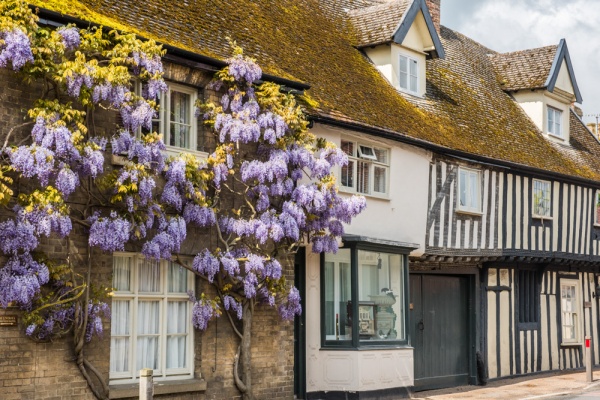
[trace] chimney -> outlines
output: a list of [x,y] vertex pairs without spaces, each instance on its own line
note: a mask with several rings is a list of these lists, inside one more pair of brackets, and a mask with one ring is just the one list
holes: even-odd
[[440,35],[440,16],[441,0],[426,0],[426,3],[433,22],[438,35]]

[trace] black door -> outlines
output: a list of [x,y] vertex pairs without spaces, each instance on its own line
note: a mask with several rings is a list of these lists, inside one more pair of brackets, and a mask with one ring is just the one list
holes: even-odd
[[410,274],[411,330],[411,342],[414,349],[414,360],[415,390],[425,390],[469,384],[469,324],[468,318],[469,296],[469,278],[462,276],[430,275]]
[[305,348],[306,344],[305,339],[305,316],[306,312],[305,307],[305,248],[300,248],[297,253],[295,259],[294,271],[295,285],[298,289],[302,300],[301,303],[303,309],[301,316],[296,316],[294,326],[294,394],[296,399],[304,399],[306,392]]

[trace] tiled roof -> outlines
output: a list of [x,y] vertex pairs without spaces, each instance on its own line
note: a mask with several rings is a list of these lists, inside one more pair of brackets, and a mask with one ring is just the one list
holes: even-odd
[[178,2],[122,0],[34,0],[35,5],[121,29],[125,27],[146,37],[203,55],[224,59],[229,55],[228,36],[242,46],[247,54],[256,58],[266,73],[311,84],[307,93],[318,102],[318,107],[308,110],[313,116],[323,116],[381,129],[399,137],[422,140],[444,148],[562,174],[600,181],[600,158],[587,155],[600,153],[600,146],[596,140],[590,140],[578,126],[573,128],[574,147],[567,152],[548,141],[498,82],[489,50],[462,35],[442,27],[441,36],[446,53],[446,59],[435,59],[427,62],[428,81],[426,99],[405,97],[393,88],[370,62],[354,47],[352,34],[336,16],[322,10],[319,0],[199,0]]
[[389,42],[398,28],[404,14],[413,0],[393,0],[383,3],[377,4],[367,7],[350,11],[349,14],[350,19],[357,31],[358,47]]
[[320,0],[321,7],[328,13],[333,14],[339,16],[344,16],[350,11],[367,7],[377,4],[385,3],[390,0]]
[[558,46],[554,45],[545,47],[500,54],[490,55],[504,90],[513,91],[523,89],[535,89],[544,88],[547,80],[550,74],[551,69],[557,50]]

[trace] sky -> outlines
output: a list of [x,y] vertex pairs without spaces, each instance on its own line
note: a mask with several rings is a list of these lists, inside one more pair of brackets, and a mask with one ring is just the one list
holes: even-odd
[[600,115],[600,0],[441,0],[441,24],[457,31],[498,52],[506,52],[559,44],[561,38],[566,39],[577,83],[583,100],[581,104],[586,122],[596,122],[596,118],[588,115]]

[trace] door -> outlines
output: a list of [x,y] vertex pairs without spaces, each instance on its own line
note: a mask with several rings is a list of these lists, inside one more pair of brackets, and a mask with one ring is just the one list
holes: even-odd
[[295,317],[294,328],[294,395],[295,399],[304,399],[306,392],[305,345],[306,347],[305,334],[305,317],[306,313],[305,306],[305,253],[305,248],[300,248],[295,257],[294,269],[295,287],[299,290],[301,298],[301,304],[303,309],[301,315]]
[[411,342],[414,350],[415,391],[463,385],[467,385],[469,381],[469,362],[471,358],[469,352],[469,323],[468,319],[469,299],[469,278],[465,276],[410,274],[410,305]]

